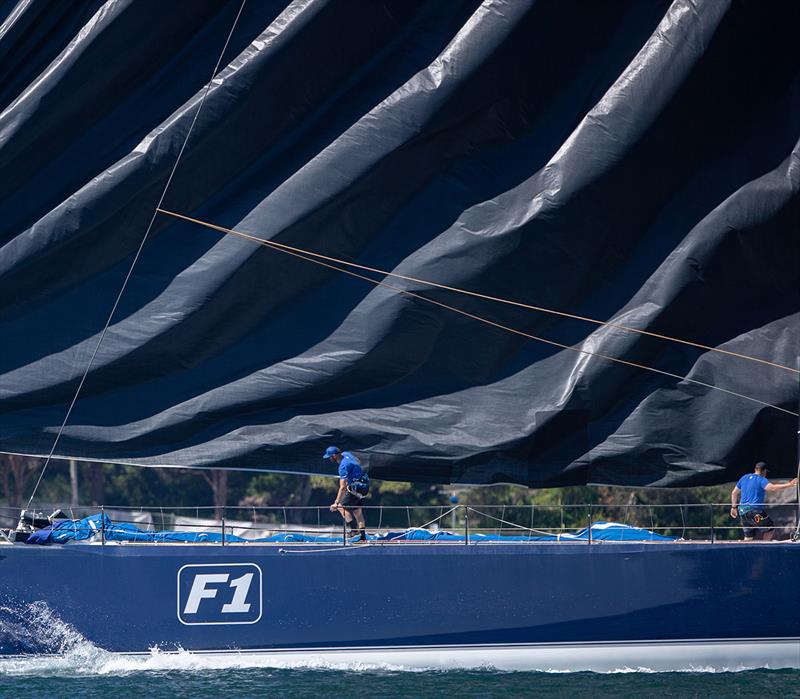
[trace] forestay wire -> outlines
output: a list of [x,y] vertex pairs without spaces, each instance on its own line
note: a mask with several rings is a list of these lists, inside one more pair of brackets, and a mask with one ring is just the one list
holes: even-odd
[[71,401],[34,487],[27,505],[29,509],[48,466],[51,460],[96,357],[122,297],[154,224],[156,218],[185,150],[200,113],[211,88],[213,80],[217,73],[246,3],[248,0],[242,0],[241,4],[213,70],[204,90],[198,106],[177,156],[141,241],[135,254],[103,328]]

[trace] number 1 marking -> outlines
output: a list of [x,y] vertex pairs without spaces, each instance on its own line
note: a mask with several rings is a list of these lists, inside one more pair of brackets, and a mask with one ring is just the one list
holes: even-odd
[[253,577],[254,573],[248,573],[240,577],[229,582],[229,586],[235,588],[235,592],[232,601],[221,608],[222,613],[245,613],[249,611],[251,605],[245,602]]

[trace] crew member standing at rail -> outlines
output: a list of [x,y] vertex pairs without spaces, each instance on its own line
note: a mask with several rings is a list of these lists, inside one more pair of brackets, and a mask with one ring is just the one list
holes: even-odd
[[767,541],[772,539],[774,534],[774,524],[764,508],[765,492],[783,490],[794,486],[797,482],[797,477],[784,484],[771,484],[766,477],[767,467],[766,462],[758,462],[755,466],[753,473],[747,474],[740,478],[731,493],[731,509],[730,514],[732,518],[740,517],[745,541],[753,540],[756,530],[760,530],[758,538]]
[[364,517],[362,512],[361,505],[369,490],[369,480],[358,459],[350,452],[346,451],[342,452],[335,446],[328,446],[322,458],[331,460],[338,466],[339,488],[334,502],[330,507],[331,512],[338,510],[352,532],[353,531],[352,522],[355,517],[360,536],[358,541],[362,542],[367,540]]

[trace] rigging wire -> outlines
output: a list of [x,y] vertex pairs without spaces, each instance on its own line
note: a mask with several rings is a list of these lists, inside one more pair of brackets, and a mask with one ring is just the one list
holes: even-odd
[[122,297],[154,224],[155,220],[169,188],[211,87],[213,79],[217,73],[247,0],[242,0],[241,4],[232,25],[218,59],[204,90],[200,101],[160,197],[113,305],[76,390],[34,487],[26,508],[29,509],[48,466],[51,460],[82,389]]
[[321,256],[311,257],[295,251],[284,245],[278,244],[246,234],[199,221],[175,213],[159,210],[163,213],[186,219],[223,232],[238,236],[284,253],[371,283],[454,312],[499,329],[526,338],[578,353],[601,358],[621,364],[655,373],[722,392],[740,398],[798,417],[800,414],[774,404],[722,387],[639,363],[584,349],[531,334],[491,320],[393,285],[314,258]]
[[455,287],[371,267],[265,239],[171,211],[159,208],[158,212],[225,233],[285,250],[299,253],[330,262],[361,270],[420,284],[469,296],[535,311],[590,323],[604,327],[610,327],[642,335],[677,343],[766,365],[800,375],[800,370],[768,360],[679,338],[608,321],[604,321],[559,310],[528,304]]

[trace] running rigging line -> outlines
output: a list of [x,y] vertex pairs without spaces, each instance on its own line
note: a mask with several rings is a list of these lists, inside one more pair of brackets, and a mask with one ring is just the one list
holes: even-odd
[[[601,358],[715,390],[740,398],[798,417],[800,414],[753,397],[695,379],[627,360],[565,344],[530,334],[421,295],[331,264],[322,260],[332,258],[304,251],[299,252],[300,249],[266,240],[244,233],[205,222],[159,208],[160,212],[251,241],[287,254],[368,282],[460,314],[472,319],[513,334],[571,351]],[[388,276],[393,276],[408,280],[413,278],[384,272]],[[365,266],[342,262],[363,269]],[[437,284],[431,286],[450,289]],[[756,359],[755,362],[772,363]],[[429,283],[419,280],[412,280],[421,283]],[[775,365],[782,368],[788,368],[781,365]],[[746,355],[736,355],[747,358]],[[470,293],[474,296],[482,295]]]
[[67,423],[112,320],[153,226],[155,220],[186,148],[187,144],[211,87],[213,79],[218,70],[238,22],[247,0],[242,0],[241,4],[215,66],[207,83],[200,101],[168,178],[139,246],[137,250],[93,351],[59,429],[34,487],[26,508],[29,509]]
[[159,208],[158,212],[228,234],[236,236],[285,251],[291,251],[319,259],[353,268],[453,292],[517,307],[586,322],[605,327],[610,327],[638,334],[681,344],[758,363],[767,365],[800,375],[800,370],[767,360],[675,337],[644,330],[612,322],[603,321],[562,311],[533,305],[471,291],[434,282],[387,271],[313,252],[300,248],[264,239],[239,231],[227,228],[171,211]]

